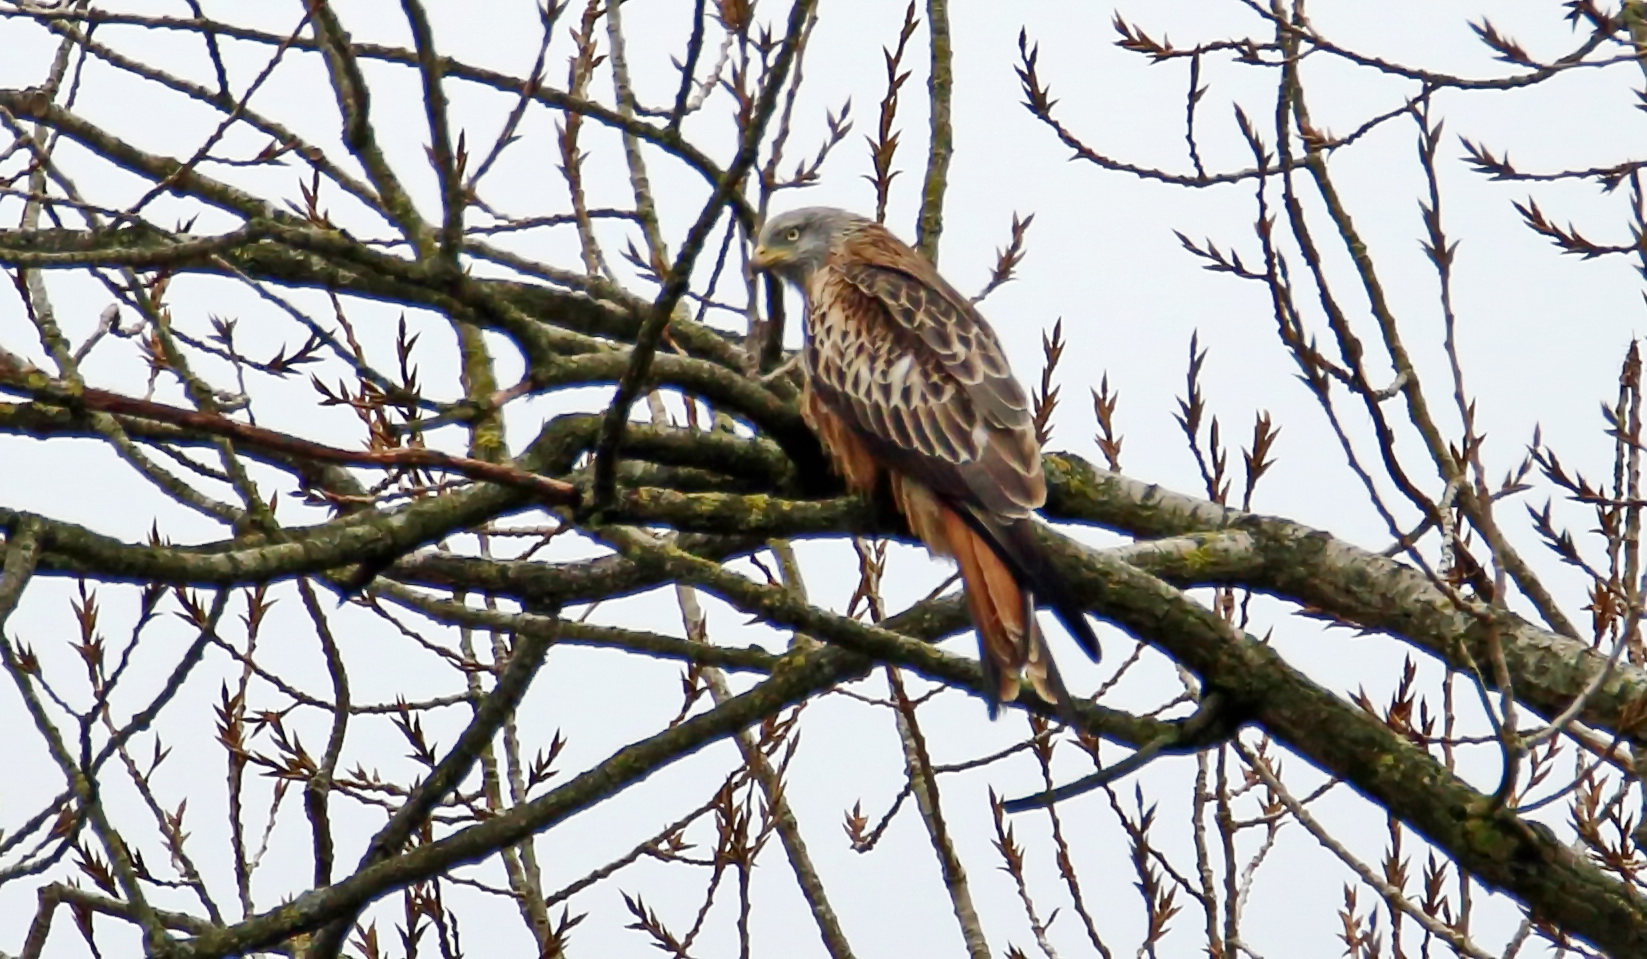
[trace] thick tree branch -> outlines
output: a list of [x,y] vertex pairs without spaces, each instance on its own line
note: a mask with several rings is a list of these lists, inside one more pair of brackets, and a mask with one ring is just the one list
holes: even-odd
[[[1463,611],[1419,570],[1289,520],[1240,512],[1101,470],[1073,456],[1052,456],[1046,460],[1051,488],[1047,512],[1050,517],[1092,523],[1149,539],[1219,529],[1252,535],[1256,563],[1239,570],[1212,568],[1206,576],[1192,576],[1193,560],[1175,571],[1198,582],[1240,585],[1281,596],[1356,625],[1404,638],[1460,671],[1489,660],[1489,632],[1497,631],[1515,683],[1516,698],[1549,717],[1561,714],[1606,667],[1607,656],[1580,641],[1540,627],[1510,613],[1485,607]],[[1592,695],[1579,715],[1585,723],[1618,733],[1637,743],[1647,743],[1647,718],[1635,704],[1647,700],[1647,671],[1621,663]]]

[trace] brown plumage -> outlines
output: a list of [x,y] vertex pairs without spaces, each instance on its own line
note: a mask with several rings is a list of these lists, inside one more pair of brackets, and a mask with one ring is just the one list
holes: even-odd
[[831,208],[806,208],[772,218],[762,231],[754,265],[777,272],[801,290],[807,302],[803,412],[849,488],[873,494],[884,478],[912,533],[934,552],[957,559],[980,642],[980,657],[998,700],[1015,699],[1025,678],[1042,698],[1068,708],[1069,699],[1034,620],[1035,594],[1050,602],[1081,644],[1096,658],[1097,641],[1082,612],[1037,546],[1032,515],[1045,502],[1046,490],[1030,405],[989,325],[925,258],[875,222]]

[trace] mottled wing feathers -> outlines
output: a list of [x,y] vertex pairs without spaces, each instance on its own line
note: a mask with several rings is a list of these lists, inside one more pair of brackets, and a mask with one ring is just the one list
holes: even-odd
[[824,277],[815,290],[807,349],[811,388],[830,409],[848,423],[879,456],[903,471],[916,472],[935,488],[951,496],[969,497],[972,490],[961,473],[979,461],[986,436],[960,389],[928,352],[911,347],[893,326],[878,302],[837,279]]
[[1031,406],[1013,374],[994,332],[971,305],[923,258],[878,226],[864,229],[845,242],[833,264],[846,281],[880,301],[895,321],[912,332],[963,387],[980,412],[992,425],[1021,430],[1032,426]]
[[915,336],[919,342],[965,390],[986,420],[997,427],[1022,428],[1031,425],[1031,412],[1024,393],[1014,377],[992,329],[981,323],[971,306],[931,284],[934,277],[923,277],[907,270],[845,258],[837,265],[842,279],[877,300],[895,322]]
[[883,469],[912,532],[934,550],[959,562],[991,687],[1000,701],[1014,698],[1023,679],[1072,716],[1070,702],[1034,620],[1037,596],[1050,603],[1078,640],[1096,657],[1096,640],[1080,606],[1035,541],[1032,513],[1045,502],[1046,490],[1030,404],[1012,373],[999,341],[977,311],[936,273],[931,264],[876,224],[858,224],[842,235],[825,262],[808,278],[807,415],[849,485],[861,490],[875,489]]
[[948,496],[977,500],[994,515],[1025,518],[1045,502],[1045,486],[1029,406],[993,333],[972,308],[919,257],[877,228],[844,243],[814,280],[811,292],[809,367],[822,398],[851,421],[877,450]]

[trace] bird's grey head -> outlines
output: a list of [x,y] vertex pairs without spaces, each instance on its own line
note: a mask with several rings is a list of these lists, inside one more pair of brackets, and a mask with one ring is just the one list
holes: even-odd
[[761,230],[751,263],[756,270],[771,271],[804,290],[811,275],[824,264],[841,235],[872,222],[865,218],[841,209],[826,207],[806,207],[785,212],[769,218]]

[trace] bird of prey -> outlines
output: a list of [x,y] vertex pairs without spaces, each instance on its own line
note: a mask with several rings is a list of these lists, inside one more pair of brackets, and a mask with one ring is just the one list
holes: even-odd
[[803,413],[849,488],[872,495],[885,486],[913,533],[933,552],[957,560],[979,641],[993,715],[999,702],[1015,700],[1026,678],[1040,697],[1069,713],[1071,703],[1033,617],[1038,596],[1051,606],[1089,655],[1099,656],[1097,641],[1080,605],[1037,543],[1032,515],[1046,500],[1046,486],[1029,404],[991,328],[970,302],[941,277],[932,263],[878,223],[843,210],[815,206],[778,214],[763,225],[752,262],[755,269],[773,272],[799,289],[806,303]]

